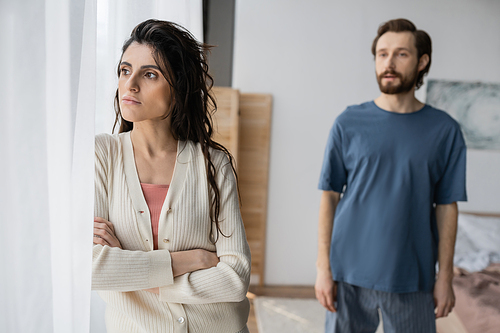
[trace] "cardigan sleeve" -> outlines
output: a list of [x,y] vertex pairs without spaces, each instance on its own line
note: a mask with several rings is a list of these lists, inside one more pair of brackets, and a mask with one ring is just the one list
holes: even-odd
[[245,299],[249,284],[251,264],[250,253],[240,212],[236,180],[226,155],[218,151],[212,151],[212,159],[217,171],[216,180],[220,191],[221,203],[219,220],[221,229],[225,237],[219,233],[215,246],[220,262],[214,267],[185,274],[174,279],[174,284],[160,287],[160,301],[189,304],[199,304],[225,302],[239,302]]
[[[173,283],[170,252],[166,250],[158,251],[130,251],[108,246],[94,245],[93,250],[92,290],[121,291],[133,291],[168,285]],[[109,135],[97,135],[95,142],[95,192],[94,215],[109,220],[109,204],[108,193],[112,184],[113,161],[111,157],[115,155],[117,147],[113,145],[113,137]]]

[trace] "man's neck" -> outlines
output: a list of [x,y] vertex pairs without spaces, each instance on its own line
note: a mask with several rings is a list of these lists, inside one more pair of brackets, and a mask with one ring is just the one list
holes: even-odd
[[383,93],[377,98],[374,101],[377,106],[385,110],[390,112],[401,113],[411,113],[420,110],[425,104],[416,99],[414,95],[414,89],[406,93],[396,94],[387,94]]

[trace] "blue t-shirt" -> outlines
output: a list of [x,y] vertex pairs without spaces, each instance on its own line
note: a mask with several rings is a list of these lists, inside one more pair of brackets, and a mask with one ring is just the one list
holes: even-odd
[[336,119],[329,136],[318,189],[344,193],[336,209],[331,246],[330,259],[334,280],[376,290],[399,293],[421,291],[433,291],[438,238],[434,204],[445,204],[467,200],[465,186],[466,148],[459,125],[447,114],[428,105],[413,113],[401,114],[382,110],[373,101],[349,107]]

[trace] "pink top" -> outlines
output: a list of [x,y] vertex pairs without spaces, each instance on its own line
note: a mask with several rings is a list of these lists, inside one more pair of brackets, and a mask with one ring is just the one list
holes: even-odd
[[162,207],[168,191],[169,185],[161,185],[141,183],[141,187],[147,204],[150,212],[152,229],[153,234],[154,250],[158,250],[158,233],[159,219]]

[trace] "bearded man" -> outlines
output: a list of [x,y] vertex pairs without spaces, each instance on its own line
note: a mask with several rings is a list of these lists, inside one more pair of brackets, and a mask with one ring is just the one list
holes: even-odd
[[415,90],[421,87],[431,64],[431,39],[426,32],[416,29],[413,23],[405,19],[387,21],[380,26],[372,47],[376,73],[381,95],[373,101],[349,107],[337,118],[329,134],[319,185],[322,195],[320,204],[316,292],[316,297],[327,310],[326,332],[346,333],[375,332],[379,323],[379,311],[383,319],[384,332],[425,333],[436,332],[435,318],[446,316],[452,310],[455,300],[452,285],[454,248],[457,224],[457,201],[466,201],[465,177],[466,149],[458,123],[445,113],[421,102],[415,96]]

